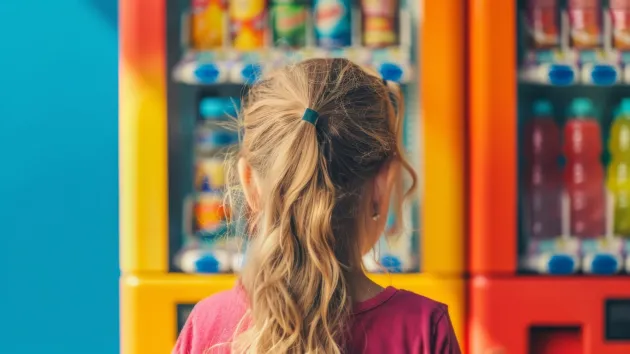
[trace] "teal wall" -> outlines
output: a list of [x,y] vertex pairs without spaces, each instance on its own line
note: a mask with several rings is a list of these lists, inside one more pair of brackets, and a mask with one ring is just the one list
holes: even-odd
[[0,354],[118,354],[118,215],[117,116],[117,0],[0,0],[0,194]]

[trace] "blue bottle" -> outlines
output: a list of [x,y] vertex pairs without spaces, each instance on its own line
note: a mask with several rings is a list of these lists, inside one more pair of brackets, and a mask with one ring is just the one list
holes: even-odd
[[314,0],[313,8],[315,15],[314,25],[315,31],[316,42],[318,46],[326,48],[334,48],[350,46],[352,37],[352,0]]

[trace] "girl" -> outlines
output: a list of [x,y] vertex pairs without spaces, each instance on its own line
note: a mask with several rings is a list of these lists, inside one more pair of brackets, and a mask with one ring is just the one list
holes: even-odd
[[361,259],[373,247],[384,230],[391,199],[397,204],[392,206],[398,211],[402,202],[401,167],[411,174],[414,183],[406,195],[412,193],[416,178],[415,173],[403,157],[401,143],[402,113],[397,111],[403,104],[399,88],[394,84],[385,82],[345,59],[312,59],[273,72],[251,88],[243,102],[242,117],[243,141],[237,169],[250,216],[251,237],[247,261],[236,288],[204,299],[195,307],[179,337],[174,354],[232,353],[271,354],[281,353],[302,354],[374,353],[450,354],[460,352],[445,305],[413,293],[391,287],[383,288],[370,280],[363,271]]

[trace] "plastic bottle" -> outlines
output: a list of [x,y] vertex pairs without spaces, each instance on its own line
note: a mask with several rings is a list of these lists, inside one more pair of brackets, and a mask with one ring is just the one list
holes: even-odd
[[229,8],[230,22],[230,31],[232,40],[232,44],[235,49],[242,50],[249,50],[261,48],[264,44],[265,30],[265,0],[231,0]]
[[569,117],[564,130],[564,152],[566,159],[566,164],[564,172],[564,180],[565,188],[570,200],[570,231],[572,235],[582,238],[602,237],[605,233],[605,215],[606,203],[604,183],[604,168],[601,161],[602,141],[600,126],[595,117],[594,106],[589,99],[579,98],[572,101],[570,108]]
[[361,0],[362,24],[362,41],[364,46],[371,47],[382,47],[391,46],[397,44],[399,40],[398,22],[399,0]]
[[207,50],[223,46],[225,28],[224,27],[224,19],[227,15],[226,6],[223,0],[192,0],[191,31],[191,39],[193,48],[199,50]]
[[609,150],[611,154],[612,160],[608,168],[608,174],[607,187],[614,197],[614,221],[613,230],[616,235],[622,236],[630,238],[630,98],[625,98],[622,101],[610,131]]
[[303,1],[295,0],[274,0],[271,5],[271,10],[272,24],[274,44],[279,46],[302,47],[306,45],[306,31],[307,7]]
[[314,0],[313,8],[315,15],[315,33],[317,45],[321,47],[330,48],[350,46],[352,34],[352,1],[348,0]]
[[547,49],[559,46],[559,8],[557,0],[529,0],[527,4],[527,20],[533,49]]
[[568,9],[570,24],[570,35],[572,47],[579,50],[594,49],[600,47],[601,43],[602,30],[601,19],[601,0],[568,0]]
[[549,101],[543,100],[534,102],[533,109],[533,115],[524,128],[523,140],[524,170],[523,187],[525,207],[524,214],[524,225],[528,236],[534,240],[541,240],[554,238],[561,235],[562,221],[561,217],[562,193],[562,172],[559,162],[559,158],[561,154],[561,132],[553,117],[553,107]]
[[613,46],[617,49],[624,51],[630,50],[630,0],[610,0],[610,9],[612,21],[612,26]]

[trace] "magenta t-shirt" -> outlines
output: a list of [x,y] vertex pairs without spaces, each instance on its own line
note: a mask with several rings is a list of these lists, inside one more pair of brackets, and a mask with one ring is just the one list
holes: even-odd
[[[373,298],[355,305],[352,318],[352,327],[348,353],[379,354],[457,354],[461,353],[448,313],[447,306],[422,296],[406,291],[388,287]],[[172,354],[226,354],[230,352],[229,345],[219,346],[209,350],[213,345],[230,342],[234,337],[234,333],[246,310],[246,297],[243,289],[238,286],[230,290],[216,294],[198,303],[190,315],[181,333]]]

